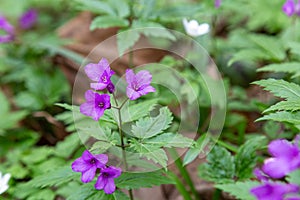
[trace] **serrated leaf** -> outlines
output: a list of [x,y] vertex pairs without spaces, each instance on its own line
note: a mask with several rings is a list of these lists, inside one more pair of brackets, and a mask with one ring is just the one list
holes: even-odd
[[291,123],[297,125],[299,125],[300,123],[300,113],[299,111],[291,113],[286,111],[279,111],[281,112],[272,113],[264,116],[256,120],[256,121],[271,120],[281,122],[286,122]]
[[84,200],[89,199],[87,198],[95,193],[95,189],[92,184],[88,184],[90,183],[83,185],[80,186],[78,190],[74,191],[71,195],[67,197],[67,200]]
[[293,74],[292,78],[294,78],[300,76],[300,63],[298,62],[290,62],[288,63],[272,64],[264,66],[264,67],[258,69],[257,71],[260,72],[264,71],[277,72],[282,72],[289,73]]
[[99,16],[95,18],[94,18],[90,26],[90,29],[91,31],[96,29],[99,28],[119,27],[127,27],[129,24],[130,23],[126,20],[116,16]]
[[55,194],[52,190],[48,189],[45,189],[37,191],[36,192],[31,194],[31,195],[26,198],[28,200],[54,200],[55,198]]
[[109,0],[109,3],[110,5],[115,11],[119,17],[123,18],[127,17],[130,13],[130,10],[128,2],[125,0]]
[[278,80],[274,79],[269,79],[265,80],[260,80],[253,83],[261,86],[265,88],[263,89],[269,91],[273,94],[278,97],[285,98],[288,100],[300,100],[300,86],[294,83],[288,82],[281,79]]
[[300,101],[290,100],[288,101],[283,101],[276,103],[278,104],[273,105],[262,112],[264,113],[272,111],[284,111],[282,110],[294,112],[295,111],[299,111],[300,109]]
[[252,41],[267,53],[273,60],[280,61],[284,59],[285,57],[285,51],[281,42],[278,38],[275,38],[270,36],[255,34],[257,35],[250,35],[249,37],[251,41]]
[[30,186],[43,188],[46,187],[57,186],[70,181],[71,180],[78,177],[78,174],[72,171],[71,166],[66,166],[68,167],[63,167],[52,171],[40,176],[36,177],[29,182],[29,184]]
[[133,139],[131,142],[131,149],[132,147],[135,151],[135,152],[139,153],[140,157],[143,157],[153,161],[163,167],[166,168],[168,158],[165,151],[164,150],[152,145],[140,143],[139,141]]
[[233,182],[233,180],[235,173],[234,157],[225,148],[218,146],[214,146],[214,147],[208,155],[206,159],[207,159],[207,163],[201,164],[198,171],[200,177],[207,180],[212,181],[216,183],[224,183]]
[[215,185],[215,187],[221,190],[230,194],[239,199],[246,200],[253,200],[257,199],[255,197],[251,195],[249,191],[256,186],[262,184],[257,181],[247,181],[245,182],[238,182],[227,184],[219,184]]
[[198,155],[202,152],[208,141],[206,138],[206,136],[208,135],[204,134],[199,138],[198,138],[194,146],[189,149],[186,154],[183,160],[183,164],[184,166],[190,163],[196,159]]
[[99,14],[103,14],[103,13],[111,15],[116,15],[116,13],[108,3],[102,1],[94,0],[84,1],[86,0],[76,0],[73,2],[77,3],[76,7],[81,10],[85,11],[88,10],[94,13]]
[[265,60],[269,60],[271,56],[264,54],[264,51],[260,49],[256,49],[252,48],[254,49],[247,49],[241,50],[233,55],[233,57],[228,61],[227,65],[230,66],[234,63],[240,61],[254,61]]
[[140,103],[135,104],[127,107],[124,106],[122,109],[122,119],[123,123],[125,123],[138,120],[139,119],[146,116],[151,109],[155,106],[158,100],[156,99],[152,99],[150,100],[146,100]]
[[169,148],[173,147],[177,147],[182,148],[189,147],[193,144],[193,140],[182,135],[177,133],[163,133],[163,134],[153,137],[152,138],[143,140],[142,143],[150,145],[152,145],[159,148],[162,147],[169,147]]
[[124,54],[125,51],[133,46],[138,41],[140,37],[140,33],[136,31],[130,30],[123,30],[122,32],[118,32],[117,38],[117,42],[118,50],[120,56]]
[[257,159],[256,153],[255,153],[258,149],[263,147],[265,142],[266,142],[266,138],[263,136],[259,136],[254,138],[253,138],[244,143],[239,149],[236,155],[234,160],[235,164],[236,178],[237,176],[239,180],[249,179],[248,178],[252,177],[253,168],[255,167]]
[[157,185],[168,184],[174,184],[174,181],[172,180],[168,177],[161,171],[154,171],[152,172],[136,173],[124,172],[119,178],[115,179],[116,186],[120,188],[129,190],[130,189],[149,188]]
[[[77,134],[74,133],[66,137],[65,138],[63,141],[58,142],[55,148],[55,150],[54,154],[59,157],[63,157],[66,158],[70,157],[79,146],[81,144],[81,140],[79,138]],[[66,150],[67,148],[67,152]]]
[[143,139],[148,138],[150,138],[158,134],[167,129],[170,125],[173,119],[172,114],[168,108],[167,107],[163,107],[159,109],[159,115],[155,117],[149,117],[143,118],[137,121],[132,127],[132,133],[135,137]]
[[144,35],[150,37],[148,36],[156,37],[165,38],[169,39],[173,41],[176,40],[175,36],[171,33],[164,27],[161,24],[153,22],[146,21],[134,20],[132,24],[132,28],[136,28],[139,33],[144,34]]

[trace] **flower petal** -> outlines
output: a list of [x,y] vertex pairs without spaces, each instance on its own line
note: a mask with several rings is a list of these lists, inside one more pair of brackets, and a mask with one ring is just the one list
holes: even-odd
[[280,157],[290,159],[296,156],[300,152],[299,148],[295,145],[291,143],[286,140],[282,139],[278,139],[280,140],[275,140],[271,142],[268,146],[268,150],[271,155],[275,157]]
[[80,112],[83,114],[87,116],[94,117],[95,115],[95,104],[90,102],[87,102],[80,105]]
[[97,190],[101,190],[104,189],[104,188],[107,183],[107,178],[106,178],[101,175],[97,178],[96,184],[95,182],[95,187]]
[[80,157],[81,158],[76,159],[72,164],[71,166],[73,171],[78,172],[83,172],[88,170],[92,165],[90,165]]
[[96,164],[97,168],[101,168],[105,166],[105,165],[108,161],[108,156],[105,154],[100,154],[93,156],[97,159],[98,163],[97,161]]
[[115,191],[116,187],[114,181],[114,179],[112,178],[108,178],[107,181],[106,185],[104,187],[104,192],[107,194],[111,194]]
[[93,180],[94,176],[95,178],[96,170],[97,170],[96,166],[90,165],[93,166],[86,171],[82,172],[82,175],[81,180],[83,183],[87,183]]
[[128,86],[132,87],[132,83],[137,80],[136,79],[134,72],[132,71],[134,70],[128,69],[126,71],[126,81],[128,84]]
[[96,83],[90,83],[90,87],[93,89],[98,90],[102,90],[106,88],[108,84],[100,82]]
[[139,71],[136,75],[136,80],[138,84],[138,85],[142,86],[143,85],[150,85],[151,81],[152,81],[152,77],[151,73],[145,70],[143,70]]
[[131,100],[134,100],[140,97],[141,95],[141,94],[135,91],[135,90],[128,86],[126,90],[127,97]]
[[290,167],[289,166],[289,161],[284,159],[276,158],[271,158],[267,159],[262,167],[262,171],[269,176],[273,178],[281,178],[283,177],[291,171]]

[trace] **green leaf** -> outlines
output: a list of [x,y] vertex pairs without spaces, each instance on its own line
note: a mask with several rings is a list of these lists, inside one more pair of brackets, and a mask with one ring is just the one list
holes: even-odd
[[239,199],[246,200],[253,200],[257,199],[255,197],[251,195],[249,191],[253,188],[261,184],[257,181],[247,181],[245,182],[238,182],[226,184],[219,184],[215,185],[215,187],[225,192],[226,192]]
[[299,111],[291,113],[286,111],[279,111],[281,112],[272,113],[264,116],[256,120],[256,121],[271,120],[281,122],[286,122],[291,123],[297,125],[299,125],[300,123],[300,113]]
[[74,133],[66,137],[65,138],[64,140],[57,143],[56,145],[54,154],[59,157],[68,158],[69,158],[80,145],[81,144],[81,140],[79,139],[78,134]]
[[169,39],[173,41],[176,40],[175,36],[171,33],[164,27],[161,24],[153,22],[146,21],[134,20],[132,24],[132,28],[136,28],[141,30],[136,30],[139,32],[142,34],[143,34],[148,37],[150,36],[155,37],[165,38]]
[[240,147],[236,155],[234,160],[235,164],[236,178],[237,176],[239,180],[249,179],[248,178],[252,177],[253,168],[255,167],[257,159],[256,150],[257,150],[263,147],[266,142],[266,138],[263,136],[257,136],[259,137],[252,138],[245,143],[241,146]]
[[122,55],[123,55],[126,50],[134,46],[134,44],[138,41],[140,37],[140,33],[136,31],[132,30],[123,30],[121,33],[119,30],[117,37],[117,44],[120,57]]
[[[68,196],[67,200],[84,200],[89,199],[87,198],[94,194],[96,189],[94,188],[92,184],[88,183],[89,184],[80,185],[82,186],[77,189],[79,190],[73,191],[73,193],[69,196]],[[99,192],[102,194],[102,192],[100,191],[96,191]]]
[[131,142],[131,148],[133,148],[138,154],[139,152],[140,157],[144,157],[157,163],[163,167],[166,168],[168,158],[165,151],[164,150],[152,145],[140,143],[140,142],[134,139],[132,139]]
[[102,28],[117,27],[126,27],[130,24],[129,23],[127,20],[120,18],[116,16],[99,16],[95,18],[94,18],[90,26],[90,30],[92,31],[98,28]]
[[124,0],[109,0],[109,3],[110,5],[115,11],[119,17],[124,18],[128,16],[129,16],[130,12],[129,4],[128,1]]
[[227,65],[230,66],[234,63],[240,61],[253,61],[268,60],[270,59],[270,56],[264,53],[264,51],[260,49],[250,48],[252,49],[245,49],[241,50],[233,55],[233,57],[228,61]]
[[285,110],[286,111],[290,111],[292,112],[300,110],[300,101],[298,100],[299,101],[294,100],[290,100],[288,101],[283,101],[276,103],[278,104],[273,105],[270,107],[263,111],[263,113],[274,111],[281,111]]
[[75,2],[77,9],[84,11],[88,10],[96,14],[103,14],[103,13],[111,15],[115,15],[117,14],[109,4],[105,2],[96,0],[87,0],[89,1],[81,0],[76,0],[73,2]]
[[196,159],[198,155],[202,152],[208,141],[206,138],[206,136],[208,135],[204,134],[196,141],[195,145],[188,150],[183,160],[183,164],[184,166],[190,163]]
[[159,115],[155,117],[149,117],[143,118],[137,121],[132,127],[132,133],[135,137],[143,139],[152,137],[158,134],[167,129],[170,125],[173,119],[172,114],[168,108],[167,107],[163,107],[159,109]]
[[292,78],[294,78],[300,76],[300,62],[290,62],[288,63],[272,64],[264,66],[264,67],[258,69],[257,71],[260,72],[264,71],[277,72],[282,72],[289,73],[293,74]]
[[300,169],[297,170],[292,172],[288,174],[287,179],[288,182],[291,183],[295,184],[300,185]]
[[127,103],[122,109],[122,119],[123,123],[125,123],[135,121],[144,117],[151,111],[156,104],[158,100],[156,99],[152,99],[150,100],[146,100],[139,103],[127,106]]
[[284,59],[285,57],[285,50],[280,40],[277,38],[271,36],[267,36],[262,34],[254,34],[249,36],[250,40],[252,41],[269,55],[273,60],[280,61]]
[[119,188],[125,189],[127,190],[131,189],[148,188],[158,185],[167,184],[174,184],[174,181],[172,180],[168,177],[161,171],[155,171],[151,172],[137,173],[126,172],[122,173],[122,174],[119,178],[115,179],[116,186]]
[[36,177],[29,182],[29,185],[35,187],[39,187],[41,188],[55,186],[61,185],[61,184],[69,182],[69,181],[79,177],[78,174],[72,171],[71,166],[66,166],[68,167],[63,167],[52,171],[37,177]]
[[169,148],[173,147],[177,147],[181,148],[190,147],[193,143],[193,139],[188,138],[183,136],[183,135],[176,133],[178,134],[172,133],[163,133],[163,134],[153,137],[152,138],[143,140],[142,143],[150,145],[152,145],[159,148],[162,147],[169,147]]
[[281,79],[278,80],[274,79],[269,79],[265,80],[260,80],[253,83],[261,86],[265,88],[263,89],[269,91],[273,94],[278,97],[284,98],[288,100],[300,100],[300,86],[297,84],[288,82]]
[[158,18],[161,20],[159,21],[168,22],[172,22],[180,20],[182,20],[182,18],[195,17],[195,15],[201,12],[202,10],[202,5],[198,3],[189,4],[179,3],[181,4],[172,5],[168,5],[161,8],[159,8],[152,12],[151,15],[152,18]]
[[55,194],[52,190],[48,189],[45,189],[37,191],[36,192],[31,194],[31,195],[26,198],[28,200],[54,200],[55,198]]
[[200,177],[207,180],[212,181],[216,183],[224,183],[233,182],[233,180],[235,173],[234,157],[225,148],[218,146],[214,146],[214,147],[208,155],[206,159],[207,159],[207,163],[201,164],[198,171]]

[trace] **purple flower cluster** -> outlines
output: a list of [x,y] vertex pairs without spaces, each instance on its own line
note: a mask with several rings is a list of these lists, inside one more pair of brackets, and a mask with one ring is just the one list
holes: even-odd
[[6,43],[10,42],[14,40],[14,27],[7,21],[5,17],[1,16],[0,17],[0,29],[4,31],[5,33],[5,35],[0,35],[0,43]]
[[[110,67],[108,60],[103,58],[96,64],[92,63],[88,64],[84,67],[85,72],[90,79],[95,82],[90,83],[90,87],[96,91],[101,90],[106,90],[110,93],[114,93],[115,87],[111,80],[111,78],[115,73]],[[152,75],[148,71],[144,70],[141,71],[136,74],[130,69],[126,69],[126,80],[128,84],[126,93],[128,98],[131,100],[134,100],[138,98],[151,92],[155,92],[155,88],[153,88],[150,84],[152,80]],[[85,115],[92,117],[96,121],[98,121],[104,113],[105,110],[111,108],[110,97],[108,94],[99,94],[89,89],[85,94],[86,102],[80,106],[80,112]]]
[[215,8],[219,8],[221,5],[221,0],[215,0]]
[[87,183],[92,181],[96,175],[98,169],[100,173],[98,177],[95,185],[94,185],[97,190],[103,190],[107,194],[112,194],[116,189],[114,179],[120,176],[122,171],[120,168],[112,166],[106,166],[106,165],[108,161],[108,156],[105,154],[101,154],[95,155],[91,154],[88,150],[85,150],[82,155],[82,156],[76,159],[72,164],[72,170],[76,172],[80,172],[82,173],[81,180],[83,183]]
[[297,1],[299,2],[295,2],[295,0],[286,0],[286,1],[283,6],[282,9],[285,14],[290,17],[296,14],[296,15],[300,16],[300,0]]
[[[6,33],[4,35],[0,35],[0,43],[7,43],[13,41],[15,37],[15,29],[7,20],[4,16],[0,16],[0,30],[2,30]],[[31,9],[22,14],[22,15],[19,19],[19,26],[23,29],[29,29],[32,27],[33,27],[37,20],[38,15],[36,10],[32,9]]]
[[29,29],[31,28],[36,24],[38,15],[37,11],[34,9],[30,9],[23,14],[22,15],[19,19],[19,26],[23,29]]
[[297,136],[293,144],[285,139],[280,139],[272,141],[268,146],[268,150],[272,157],[265,160],[261,170],[257,168],[253,171],[258,180],[262,181],[264,185],[257,186],[259,187],[252,188],[250,192],[257,197],[258,200],[300,200],[300,196],[296,196],[300,191],[300,187],[297,185],[278,182],[272,182],[271,178],[272,179],[279,179],[283,178],[291,172],[295,170],[300,169],[300,157],[299,136]]

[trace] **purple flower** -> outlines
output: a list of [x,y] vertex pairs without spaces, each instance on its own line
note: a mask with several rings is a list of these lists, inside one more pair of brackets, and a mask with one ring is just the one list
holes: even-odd
[[259,181],[268,181],[270,177],[269,177],[265,174],[263,174],[265,173],[258,168],[255,168],[253,172],[253,173]]
[[264,164],[262,167],[262,171],[269,176],[273,178],[281,178],[288,174],[290,172],[297,169],[298,168],[300,168],[300,149],[296,143],[293,144],[283,139],[273,140],[269,145],[268,148],[269,153],[274,157],[268,158],[270,159],[265,160]]
[[[107,88],[108,85],[112,84],[111,80],[110,79],[113,74],[115,74],[115,72],[111,70],[111,69],[107,60],[108,59],[102,58],[99,62],[98,64],[91,63],[85,66],[85,72],[89,78],[98,83],[92,83],[91,82],[90,87],[96,90],[102,90],[106,88]],[[109,91],[110,93],[114,92],[114,88],[113,86],[113,90]]]
[[32,28],[37,21],[38,14],[36,10],[34,9],[29,9],[29,10],[22,14],[22,15],[19,19],[19,24],[22,29],[28,29]]
[[282,8],[283,12],[288,16],[290,17],[291,16],[295,13],[295,8],[296,6],[294,0],[287,0],[284,4]]
[[149,93],[150,92],[155,92],[155,88],[153,88],[150,84],[152,80],[152,76],[149,71],[143,70],[141,71],[136,74],[134,74],[133,70],[129,69],[127,69],[126,72],[126,80],[128,84],[126,94],[127,92],[127,95],[130,100],[134,100],[140,97]]
[[111,194],[115,191],[116,187],[114,182],[114,178],[116,178],[120,176],[122,171],[121,169],[113,166],[112,166],[105,168],[101,169],[100,174],[96,182],[95,187],[97,190],[101,190],[103,189],[106,194]]
[[215,0],[215,8],[219,8],[221,4],[221,0]]
[[284,200],[285,195],[299,192],[299,186],[293,184],[275,183],[274,183],[267,182],[262,185],[253,188],[249,191],[259,200]]
[[110,100],[110,96],[107,94],[100,94],[96,93],[91,90],[87,90],[89,91],[86,91],[85,96],[86,102],[80,105],[80,112],[85,115],[88,116],[92,117],[95,121],[98,121],[102,115],[103,115],[105,110],[111,108]]
[[0,35],[0,43],[5,43],[10,42],[14,40],[14,27],[7,21],[5,17],[1,16],[0,17],[0,30],[2,30],[7,34],[3,35]]
[[103,154],[93,155],[87,150],[85,150],[80,158],[76,159],[72,164],[72,170],[76,172],[81,172],[82,174],[81,181],[85,183],[92,181],[95,176],[97,168],[103,168],[108,161],[108,159],[107,155]]

